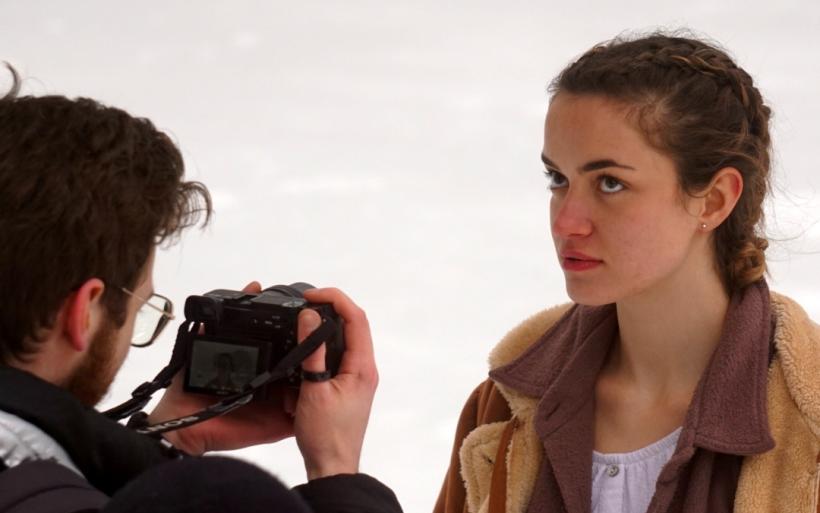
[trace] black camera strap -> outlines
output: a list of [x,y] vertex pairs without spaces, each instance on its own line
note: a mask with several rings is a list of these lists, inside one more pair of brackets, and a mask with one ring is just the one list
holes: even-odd
[[[268,383],[288,377],[298,372],[300,364],[336,332],[337,324],[329,317],[320,313],[322,322],[318,328],[280,360],[274,368],[259,375],[249,382],[242,391],[227,397],[201,411],[154,425],[137,427],[135,431],[142,434],[158,434],[190,426],[231,411],[250,402],[254,394]],[[154,392],[170,385],[173,377],[185,367],[185,349],[188,345],[188,339],[194,337],[199,331],[200,323],[185,322],[180,325],[170,362],[149,382],[145,382],[135,389],[130,400],[106,411],[104,415],[115,420],[123,419],[141,410],[150,400]]]
[[199,323],[184,322],[180,324],[170,361],[152,380],[141,384],[132,393],[132,398],[125,402],[104,412],[105,416],[114,420],[120,420],[142,410],[157,390],[168,387],[176,374],[183,369],[185,362],[185,341],[193,334],[197,333],[200,327]]

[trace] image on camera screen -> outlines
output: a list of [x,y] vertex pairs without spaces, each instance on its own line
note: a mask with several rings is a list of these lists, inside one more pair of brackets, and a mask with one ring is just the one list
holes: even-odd
[[191,364],[188,383],[189,387],[204,389],[217,393],[229,393],[238,392],[256,376],[259,351],[258,347],[222,343],[198,339],[194,341],[190,362]]

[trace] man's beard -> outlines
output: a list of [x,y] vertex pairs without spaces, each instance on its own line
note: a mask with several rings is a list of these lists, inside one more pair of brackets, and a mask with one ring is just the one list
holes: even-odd
[[110,319],[106,319],[92,340],[86,356],[78,368],[70,378],[65,388],[84,404],[91,407],[97,404],[106,394],[118,369],[114,358],[117,342],[116,338],[118,330]]

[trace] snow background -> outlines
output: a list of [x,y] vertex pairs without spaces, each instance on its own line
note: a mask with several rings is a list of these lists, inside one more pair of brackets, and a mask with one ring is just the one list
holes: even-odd
[[[816,172],[820,79],[820,3],[805,1],[656,2],[647,0],[574,2],[404,1],[353,0],[345,2],[217,1],[70,2],[0,0],[0,59],[10,60],[26,78],[25,93],[92,97],[151,119],[177,141],[186,159],[189,178],[204,181],[214,196],[216,215],[206,231],[190,230],[179,244],[157,254],[155,289],[173,299],[180,310],[187,295],[217,288],[239,288],[254,278],[266,285],[304,281],[345,289],[369,314],[382,378],[365,444],[361,468],[391,485],[408,513],[431,510],[447,465],[457,416],[469,391],[486,376],[486,354],[510,327],[537,310],[567,299],[549,235],[547,191],[539,159],[547,82],[575,56],[626,29],[685,26],[720,41],[756,79],[774,112],[776,198],[770,207],[769,232],[776,240],[770,253],[771,287],[798,300],[815,319],[820,319],[820,175]],[[152,348],[132,351],[104,406],[116,404],[164,364],[173,342],[173,327]],[[304,481],[302,462],[293,440],[234,453],[272,471],[291,486]]]

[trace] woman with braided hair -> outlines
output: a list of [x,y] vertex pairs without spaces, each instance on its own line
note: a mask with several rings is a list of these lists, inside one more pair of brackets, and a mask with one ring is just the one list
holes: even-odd
[[796,303],[767,289],[762,203],[769,189],[770,158],[769,111],[751,77],[718,47],[694,39],[656,34],[636,39],[617,39],[595,47],[562,71],[552,84],[541,155],[549,184],[551,231],[572,303],[541,311],[511,331],[491,353],[489,379],[475,390],[461,414],[449,471],[435,509],[436,513],[607,513],[817,512],[820,477],[820,329]]

